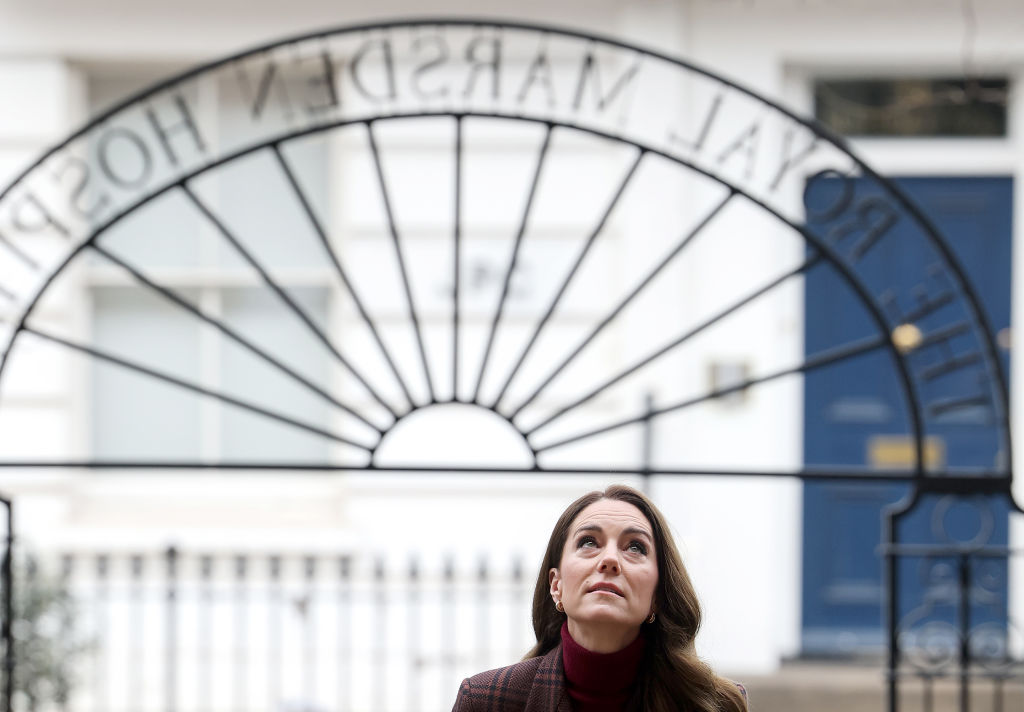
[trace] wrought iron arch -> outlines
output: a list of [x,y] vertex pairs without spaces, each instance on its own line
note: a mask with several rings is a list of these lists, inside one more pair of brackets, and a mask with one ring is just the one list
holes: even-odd
[[[564,291],[569,285],[586,255],[585,249],[561,286],[559,294],[538,317],[538,325],[528,346],[522,352],[516,366],[505,380],[499,399],[492,404],[481,400],[479,382],[471,397],[440,397],[434,392],[431,374],[426,365],[427,358],[419,330],[417,310],[410,291],[406,271],[410,266],[403,263],[399,234],[388,198],[388,188],[374,136],[374,127],[393,121],[435,117],[449,117],[460,130],[464,123],[479,118],[487,118],[536,123],[545,128],[545,141],[540,149],[545,150],[555,129],[597,136],[609,142],[630,146],[636,153],[635,164],[626,175],[618,192],[608,204],[604,218],[590,239],[595,240],[642,159],[648,155],[660,156],[722,185],[728,192],[726,201],[740,195],[804,238],[813,254],[799,272],[814,268],[819,261],[827,262],[862,300],[877,328],[875,347],[889,351],[909,406],[907,415],[917,444],[918,466],[914,476],[922,475],[920,441],[926,427],[922,402],[909,363],[909,354],[897,349],[890,337],[893,328],[900,325],[884,309],[877,294],[872,293],[873,285],[865,285],[856,274],[856,258],[861,255],[844,255],[834,236],[818,234],[794,217],[783,214],[771,201],[775,195],[779,180],[798,163],[823,160],[817,153],[827,149],[850,162],[847,166],[826,164],[816,175],[859,175],[870,179],[880,193],[856,203],[854,194],[844,196],[844,206],[834,206],[837,211],[847,208],[866,210],[879,207],[881,200],[892,200],[885,207],[901,211],[900,217],[912,220],[920,226],[923,237],[934,249],[944,268],[955,282],[956,294],[971,322],[969,326],[984,357],[984,378],[991,386],[989,397],[1001,447],[1000,466],[985,474],[1006,477],[1012,472],[1010,446],[1008,437],[1005,377],[998,359],[992,334],[976,295],[970,287],[957,261],[928,218],[892,183],[875,173],[851,153],[841,140],[812,122],[801,119],[775,103],[735,83],[685,62],[608,38],[588,35],[570,30],[514,23],[498,23],[475,20],[443,20],[429,19],[359,26],[320,32],[267,45],[190,71],[166,81],[133,97],[98,117],[45,155],[24,173],[3,193],[2,200],[7,205],[6,216],[10,224],[4,244],[8,266],[37,275],[36,282],[22,291],[5,288],[8,312],[14,315],[7,319],[6,347],[0,367],[0,376],[4,373],[12,346],[24,332],[47,337],[43,330],[32,327],[30,319],[37,302],[53,281],[63,273],[66,267],[90,249],[110,257],[111,253],[98,244],[99,238],[126,217],[143,209],[153,200],[172,190],[182,191],[195,203],[195,207],[230,241],[237,246],[238,242],[212,210],[199,199],[189,184],[193,179],[255,152],[269,150],[277,157],[309,218],[323,238],[323,228],[285,160],[282,149],[288,142],[312,133],[353,125],[365,127],[370,145],[375,157],[391,236],[398,248],[399,269],[402,273],[411,326],[416,334],[419,357],[427,382],[429,397],[415,401],[409,396],[401,408],[382,403],[394,418],[420,408],[444,402],[467,402],[486,407],[505,418],[511,413],[510,423],[517,427],[514,420],[524,406],[503,413],[497,408],[533,343],[552,316]],[[470,43],[485,36],[509,46],[511,36],[518,32],[531,41],[540,37],[537,53],[533,55],[534,67],[551,62],[546,53],[546,45],[558,38],[576,46],[580,54],[569,61],[580,60],[581,71],[575,89],[575,103],[579,104],[589,78],[598,96],[598,104],[616,99],[614,88],[602,97],[596,68],[603,59],[612,67],[616,61],[629,63],[617,81],[630,84],[636,92],[637,77],[658,63],[681,75],[691,76],[707,84],[706,90],[714,94],[702,130],[702,141],[713,130],[712,121],[720,121],[722,104],[732,97],[751,102],[765,113],[751,126],[750,133],[763,129],[771,118],[786,123],[773,127],[782,139],[792,144],[804,137],[806,146],[798,152],[790,146],[783,147],[783,159],[774,183],[766,191],[764,185],[754,186],[752,181],[735,180],[723,170],[715,170],[698,150],[686,155],[672,146],[638,140],[633,135],[648,130],[621,123],[612,130],[604,130],[599,124],[608,117],[582,118],[576,113],[576,121],[560,120],[554,112],[530,111],[521,99],[516,104],[518,111],[481,111],[470,105],[472,97],[462,106],[451,106],[443,110],[404,111],[381,109],[355,119],[339,116],[317,117],[310,126],[294,126],[282,133],[273,132],[260,143],[250,143],[243,148],[212,156],[208,150],[200,150],[191,166],[178,157],[170,146],[172,138],[169,131],[159,126],[157,133],[176,172],[172,180],[160,181],[152,177],[142,189],[129,194],[120,210],[100,211],[110,216],[85,226],[81,241],[72,241],[72,247],[49,269],[31,254],[33,248],[24,244],[33,232],[54,231],[65,234],[71,229],[52,213],[52,207],[42,205],[37,192],[32,192],[33,182],[44,169],[65,158],[70,163],[81,159],[81,154],[75,154],[76,142],[87,141],[108,127],[119,128],[116,122],[134,109],[144,107],[154,127],[159,125],[157,102],[163,98],[183,109],[177,120],[197,131],[184,105],[182,91],[188,84],[220,72],[227,72],[248,62],[263,63],[261,82],[271,82],[275,71],[281,71],[271,56],[274,52],[289,51],[297,57],[308,55],[302,61],[308,61],[312,51],[321,52],[326,62],[332,56],[329,43],[333,39],[353,40],[355,44],[343,46],[360,59],[377,43],[382,47],[400,32],[445,33],[451,34],[427,34],[448,41],[452,34],[463,33]],[[506,307],[506,297],[517,255],[514,250],[504,275],[504,293],[494,309],[490,339],[492,343]],[[144,274],[119,260],[120,266],[149,288],[170,299],[175,299],[171,290],[146,278]],[[259,263],[245,255],[250,264],[289,307],[295,304]],[[453,292],[454,336],[457,342],[461,325],[458,318],[459,298],[457,282]],[[707,393],[708,398],[720,397],[728,391],[756,385],[763,377],[725,389]],[[31,226],[23,223],[26,206],[37,210],[39,222]],[[384,347],[383,354],[404,390],[403,378]],[[348,283],[342,266],[334,254],[329,254],[344,284]],[[65,197],[80,202],[84,186],[81,182],[72,186],[78,192]],[[656,418],[671,409],[661,408],[636,418]],[[849,476],[884,476],[898,473],[850,472]],[[539,160],[529,191],[536,189],[542,164]],[[528,205],[520,226],[519,240],[523,238],[529,209]],[[822,365],[808,361],[791,370],[797,371]],[[138,142],[143,139],[129,135],[129,129],[123,129],[125,140]],[[804,471],[784,473],[812,477],[820,473]],[[492,346],[488,345],[481,371],[486,369]],[[62,338],[61,343],[70,348],[83,347]],[[458,368],[458,356],[456,351],[451,360],[453,369]],[[459,252],[455,249],[454,269],[459,270]],[[313,327],[299,310],[296,317]],[[365,321],[373,327],[371,314],[363,314]],[[337,463],[329,467],[351,467],[352,463]],[[633,110],[640,100],[634,96],[629,110]],[[462,196],[460,185],[454,192],[456,201]],[[545,469],[541,463],[534,463],[530,470]],[[176,301],[181,308],[190,309],[180,298]],[[740,150],[734,145],[726,146],[726,152]],[[612,53],[603,58],[598,54],[602,49]],[[191,309],[196,318],[203,319],[196,309]],[[49,193],[63,186],[49,186]],[[176,125],[175,130],[179,132],[188,129]],[[319,393],[328,400],[336,401],[327,394]],[[636,285],[640,291],[650,283]],[[382,435],[386,428],[374,428]],[[106,466],[118,466],[116,462],[107,462]],[[217,463],[217,466],[231,466],[231,463]],[[323,75],[334,79],[333,72]],[[461,229],[456,220],[455,231]],[[225,325],[216,325],[226,332]],[[196,133],[197,143],[203,142]],[[354,294],[357,306],[360,298]],[[274,413],[262,413],[273,418]],[[528,435],[521,427],[520,434]],[[288,374],[300,378],[302,374]],[[870,249],[862,244],[860,249]]]
[[[42,156],[0,195],[0,379],[9,378],[11,355],[26,341],[80,354],[326,441],[335,449],[317,459],[175,457],[30,459],[0,463],[7,467],[569,473],[728,474],[914,482],[916,493],[989,491],[1011,500],[1012,464],[1006,380],[988,319],[964,271],[931,220],[893,183],[859,160],[842,139],[744,86],[682,60],[606,37],[548,26],[478,20],[429,18],[337,28],[275,42],[193,69],[137,94],[94,119]],[[795,469],[687,462],[685,451],[653,456],[639,445],[644,434],[690,409],[875,352],[886,353],[915,452],[913,466],[888,470],[809,463]],[[46,326],[37,311],[54,286],[95,255],[143,289],[243,351],[331,409],[324,423],[277,409],[273,399],[219,389]],[[806,358],[712,386],[685,384],[647,405],[652,387],[687,345],[811,270],[825,269],[858,298],[871,328]],[[176,199],[274,301],[276,309],[322,348],[347,385],[306,372],[187,294],[110,246],[112,233],[130,234],[132,220]],[[668,317],[640,330],[651,340],[620,362],[588,375],[578,362],[610,333],[632,333],[622,317],[638,306],[653,318],[650,300],[702,233],[725,239],[720,224],[732,211],[753,240],[794,240],[798,259],[709,313],[686,314],[653,300]],[[207,183],[226,179],[230,169],[261,164],[288,195],[296,220],[282,240],[296,239],[298,223],[319,251],[324,279],[348,306],[349,328],[362,330],[361,354],[314,315],[273,264],[262,258],[226,215]],[[295,159],[304,141],[332,135],[339,161],[358,154],[368,167],[348,188],[351,195],[372,184],[379,213],[371,230],[378,252],[391,254],[392,290],[375,304],[360,261],[345,251],[330,214],[333,198],[319,201]],[[515,461],[381,462],[379,448],[408,417],[449,407],[487,410],[525,445],[528,456]],[[498,239],[468,217],[473,209],[465,175],[476,149],[500,146],[511,134],[522,163],[520,210],[503,228],[492,299],[482,306],[467,295],[466,252]],[[388,165],[403,131],[427,131],[448,160],[446,220],[430,228],[409,228],[399,204],[418,191],[402,191]],[[535,211],[559,149],[574,157],[597,154],[599,167],[567,173],[577,181],[602,180],[603,197],[587,214],[567,215],[578,233],[570,241],[554,227],[534,231]],[[937,417],[966,407],[986,412],[991,467],[927,469],[924,442]],[[924,300],[870,280],[860,270],[897,221],[909,225],[931,260],[920,268]],[[616,230],[622,264],[637,254],[654,254],[606,304],[566,316],[566,301],[595,267],[593,253]],[[950,337],[978,357],[962,367],[974,369],[981,390],[972,393],[944,392],[921,374],[920,347]],[[550,294],[524,309],[511,304],[526,245],[562,240],[572,248],[548,286]],[[685,184],[704,203],[689,211],[633,193],[653,162]],[[410,258],[410,233],[419,229],[444,246],[443,308],[428,315],[421,283],[441,262]],[[198,86],[234,94],[244,109],[230,129],[220,131],[194,108]],[[664,225],[682,216],[682,236],[653,238],[618,217],[657,212]],[[815,221],[807,220],[800,197],[824,181],[837,181],[841,189]],[[892,335],[901,328],[917,330],[910,346]],[[925,280],[941,274],[941,293],[929,293]],[[550,426],[579,415],[581,423],[562,431]],[[394,346],[394,323],[404,332],[405,347]],[[568,335],[539,348],[557,329]],[[627,430],[626,445],[607,440]],[[419,175],[421,186],[444,182]],[[498,353],[508,359],[496,377]]]

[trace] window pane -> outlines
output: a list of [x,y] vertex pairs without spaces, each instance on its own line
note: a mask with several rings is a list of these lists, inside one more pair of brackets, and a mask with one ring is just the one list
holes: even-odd
[[[265,148],[221,167],[200,179],[197,183],[240,242],[267,269],[322,268],[328,263],[324,250],[285,172],[269,148]],[[325,131],[290,140],[282,145],[282,152],[299,186],[324,228],[330,233],[331,207],[327,198],[331,155],[331,133]],[[219,135],[230,136],[253,123],[252,98],[241,94],[238,82],[226,82],[219,87],[218,129]],[[243,260],[227,241],[221,240],[216,258],[218,266],[235,267],[243,265]],[[303,96],[303,86],[285,85],[296,96]]]
[[[131,213],[104,233],[98,240],[98,244],[123,260],[147,273],[154,268],[191,268],[200,266],[200,217],[183,193],[173,190],[152,201],[142,209]],[[104,265],[108,263],[96,255],[95,264]]]
[[[298,268],[322,269],[329,264],[327,255],[309,217],[270,150],[263,151],[239,158],[194,181],[194,189],[211,208],[244,251],[264,269],[274,275]],[[316,142],[293,142],[283,150],[307,199],[313,203],[316,216],[327,229],[330,215],[319,207],[327,202],[322,196],[326,186],[327,139],[322,137]],[[218,266],[248,269],[246,261],[230,241],[217,234],[215,255]]]
[[1008,83],[1005,78],[971,79],[907,79],[872,79],[818,80],[815,84],[815,114],[819,121],[840,134],[870,136],[968,137],[1006,136]]
[[[324,350],[316,346],[308,332],[268,289],[240,288],[223,291],[224,320],[262,349],[325,390],[329,389],[327,359]],[[325,401],[282,372],[267,364],[236,344],[225,340],[222,347],[221,374],[224,390],[259,406],[320,428],[331,430]],[[326,461],[331,440],[232,406],[224,406],[221,411],[222,455],[225,460],[283,460]],[[288,290],[317,324],[325,324],[327,320],[327,289],[306,288]]]
[[[171,191],[148,204],[143,210],[136,211],[107,231],[101,243],[132,264],[144,268],[158,267],[179,268],[199,266],[202,262],[203,239],[210,239],[204,232],[201,216],[180,191]],[[144,112],[137,109],[119,114],[111,129],[94,133],[88,156],[91,174],[98,179],[89,183],[89,187],[103,186],[102,191],[113,189],[112,175],[132,185],[147,185],[147,180],[162,157],[153,153],[146,138],[152,136],[153,130]],[[94,116],[172,74],[173,67],[160,65],[128,67],[112,65],[89,68],[86,86],[88,110]],[[204,106],[195,92],[181,89],[189,106],[201,116]],[[107,198],[103,193],[91,192],[82,197],[86,205],[97,205]]]
[[[94,360],[92,368],[92,438],[94,455],[98,458],[183,459],[198,457],[201,445],[200,396],[181,388],[104,361]],[[93,292],[93,321],[95,344],[100,349],[197,384],[200,376],[199,345],[199,327],[194,319],[159,296],[137,288],[99,288]],[[186,298],[194,299],[196,295],[185,293]]]

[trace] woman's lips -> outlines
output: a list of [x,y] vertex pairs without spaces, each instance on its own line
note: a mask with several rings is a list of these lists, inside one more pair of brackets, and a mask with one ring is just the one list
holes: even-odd
[[592,593],[595,592],[600,592],[611,593],[624,598],[623,592],[616,585],[609,583],[598,583],[591,587],[588,592]]

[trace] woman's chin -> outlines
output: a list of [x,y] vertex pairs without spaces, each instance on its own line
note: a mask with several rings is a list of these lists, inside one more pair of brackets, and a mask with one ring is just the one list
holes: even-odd
[[641,622],[633,619],[633,617],[627,615],[620,609],[608,604],[597,604],[588,607],[575,618],[578,625],[609,625],[619,627],[639,627]]

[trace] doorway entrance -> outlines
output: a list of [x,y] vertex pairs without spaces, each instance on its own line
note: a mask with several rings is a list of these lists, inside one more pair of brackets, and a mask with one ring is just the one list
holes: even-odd
[[[802,651],[811,655],[880,653],[885,645],[883,559],[881,552],[883,509],[907,496],[912,486],[906,483],[809,481],[804,483]],[[806,374],[804,401],[804,459],[806,467],[828,465],[911,470],[915,465],[914,438],[895,374],[883,352],[853,359],[832,370]],[[1006,177],[913,177],[894,180],[935,220],[977,291],[989,321],[998,336],[1004,369],[1008,369],[1012,180]],[[950,305],[942,300],[945,286],[936,274],[934,284],[900,284],[901,277],[928,257],[914,240],[905,238],[911,226],[897,223],[890,238],[880,243],[864,265],[892,287],[890,310],[904,310],[893,321],[916,325],[921,331],[892,335],[907,339],[903,347],[930,387],[968,392],[979,387],[971,365],[980,358],[960,342],[962,334],[948,327]],[[926,470],[998,467],[985,443],[992,424],[989,411],[981,406],[958,408],[937,416],[923,447]],[[805,279],[805,353],[869,329],[868,318],[851,292],[843,290],[827,271],[814,271]],[[833,180],[804,195],[809,217],[843,188]],[[1007,508],[1002,505],[994,514],[991,545],[1007,545]],[[918,510],[907,526],[929,537],[937,512]],[[951,513],[944,526],[965,531],[976,525],[968,511]],[[927,582],[916,582],[923,596]]]

